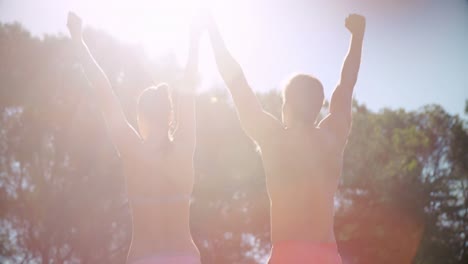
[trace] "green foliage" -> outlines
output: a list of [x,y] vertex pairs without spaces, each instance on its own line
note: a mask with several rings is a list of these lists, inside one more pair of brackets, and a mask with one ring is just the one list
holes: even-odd
[[[33,37],[18,24],[0,25],[0,168],[0,262],[27,263],[34,259],[41,263],[124,263],[130,240],[130,218],[119,160],[108,138],[102,121],[85,79],[77,65],[68,39],[62,36]],[[337,196],[336,231],[340,252],[347,263],[420,263],[466,263],[468,259],[468,135],[466,121],[444,111],[441,107],[432,105],[413,111],[384,109],[375,113],[355,101],[353,105],[353,127],[345,154],[343,177]],[[191,213],[191,230],[202,254],[203,263],[258,263],[269,254],[269,204],[261,161],[255,145],[242,131],[227,93],[223,90],[212,90],[197,97],[197,121],[196,182]],[[142,89],[154,82],[164,81],[170,83],[181,73],[171,55],[152,62],[139,47],[122,44],[104,33],[88,29],[84,34],[90,48],[109,77],[130,121],[135,122],[135,97]],[[266,110],[281,119],[281,97],[275,92],[259,95]]]
[[468,98],[465,103],[465,114],[467,114],[468,116]]
[[[343,244],[356,251],[365,252],[360,256],[354,256],[355,263],[383,263],[390,258],[395,263],[409,263],[416,252],[417,246],[422,238],[415,263],[463,263],[462,258],[466,259],[465,249],[468,245],[462,239],[466,231],[466,200],[459,194],[467,191],[465,186],[468,176],[467,167],[459,168],[460,164],[465,164],[468,147],[464,141],[468,133],[460,119],[447,113],[439,106],[431,105],[414,112],[385,109],[378,113],[369,112],[360,106],[354,114],[353,128],[346,151],[341,198],[352,204],[337,211],[338,230],[343,226]],[[359,250],[352,245],[359,245]],[[403,248],[402,243],[407,243]]]

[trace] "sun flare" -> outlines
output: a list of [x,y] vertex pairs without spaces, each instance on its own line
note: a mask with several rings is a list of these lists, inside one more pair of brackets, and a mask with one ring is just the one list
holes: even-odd
[[[226,14],[225,1],[205,0],[136,0],[132,1],[124,0],[106,0],[95,3],[90,2],[87,6],[86,10],[77,10],[78,14],[82,13],[85,20],[91,25],[101,27],[122,40],[142,44],[146,47],[152,47],[148,50],[157,55],[171,50],[177,53],[187,42],[189,26],[198,11],[203,9],[207,9],[216,17],[224,17]],[[229,5],[230,10],[233,5]]]
[[[131,1],[125,0],[105,0],[101,1],[81,0],[78,8],[72,10],[81,15],[87,25],[96,28],[102,29],[125,43],[137,44],[143,48],[146,54],[155,59],[168,54],[173,54],[178,65],[184,66],[188,51],[188,43],[190,24],[200,11],[207,10],[213,15],[220,29],[224,34],[234,52],[251,48],[242,40],[245,36],[253,41],[251,23],[258,18],[252,16],[248,11],[252,4],[247,0],[135,0]],[[205,35],[200,46],[200,68],[201,80],[205,87],[216,84],[220,81],[213,58],[211,48]]]

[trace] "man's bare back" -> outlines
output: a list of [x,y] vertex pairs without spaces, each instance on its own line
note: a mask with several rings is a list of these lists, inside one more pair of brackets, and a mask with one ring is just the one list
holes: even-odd
[[295,129],[285,129],[281,134],[276,136],[274,142],[260,145],[262,152],[262,157],[267,178],[267,187],[271,202],[271,218],[272,232],[271,236],[272,242],[296,239],[311,241],[328,242],[334,242],[333,225],[333,201],[341,170],[343,146],[336,146],[326,138],[330,136],[322,129],[311,127],[303,127]]
[[299,74],[290,79],[284,90],[282,116],[281,121],[265,111],[247,82],[241,68],[228,51],[214,21],[209,22],[209,31],[218,69],[230,91],[243,129],[260,146],[266,175],[268,192],[271,200],[271,235],[273,247],[270,263],[341,263],[341,259],[337,251],[333,228],[333,220],[334,198],[342,168],[343,152],[351,126],[351,116],[352,96],[360,65],[362,46],[365,28],[365,17],[353,14],[346,19],[345,26],[352,34],[350,49],[343,66],[340,81],[333,93],[330,103],[329,114],[316,125],[315,122],[322,108],[324,97],[323,87],[319,80],[309,75]]

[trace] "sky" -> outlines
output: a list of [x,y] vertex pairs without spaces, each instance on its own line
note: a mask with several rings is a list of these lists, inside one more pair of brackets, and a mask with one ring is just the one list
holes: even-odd
[[[35,35],[66,33],[66,18],[68,10],[73,10],[81,16],[87,26],[102,29],[124,42],[141,44],[149,56],[156,58],[171,51],[182,65],[186,60],[188,40],[188,27],[191,15],[197,6],[205,5],[210,8],[218,23],[229,49],[242,66],[250,85],[257,91],[267,91],[271,89],[280,89],[285,80],[294,73],[309,73],[320,79],[324,85],[325,94],[329,98],[339,79],[342,64],[349,45],[350,35],[344,27],[344,20],[349,13],[360,13],[367,17],[367,25],[360,76],[355,91],[355,98],[375,111],[386,107],[414,110],[424,105],[434,103],[442,105],[450,113],[463,114],[465,102],[468,98],[468,0],[462,0],[192,0],[97,0],[0,0],[0,23],[18,21]],[[204,37],[202,44],[200,68],[205,89],[222,84],[214,63],[208,40]]]

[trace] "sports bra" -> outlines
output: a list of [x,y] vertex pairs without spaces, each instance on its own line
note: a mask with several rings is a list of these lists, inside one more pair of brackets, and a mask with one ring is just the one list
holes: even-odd
[[131,204],[148,205],[155,204],[174,203],[186,201],[190,201],[191,199],[191,195],[189,194],[173,194],[175,195],[157,196],[133,196],[128,198],[128,199]]

